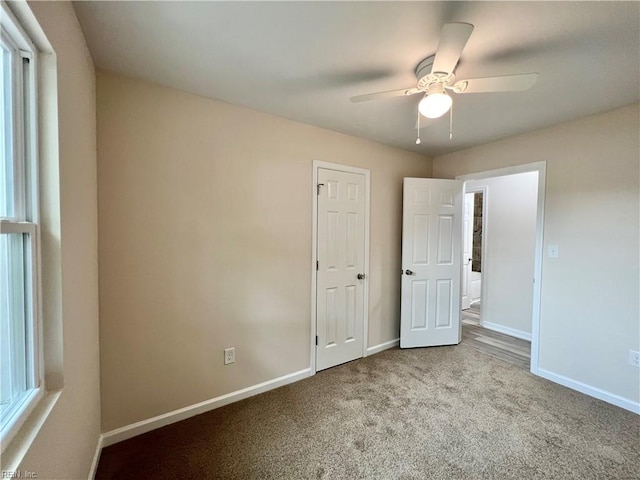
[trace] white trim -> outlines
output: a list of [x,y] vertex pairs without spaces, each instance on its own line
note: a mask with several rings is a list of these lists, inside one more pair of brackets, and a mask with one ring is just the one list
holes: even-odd
[[62,391],[47,392],[37,403],[29,415],[25,416],[25,420],[14,440],[2,444],[2,469],[8,471],[13,471],[18,469],[22,461],[48,417],[53,408],[60,397]]
[[148,432],[186,419],[252,396],[307,378],[311,375],[311,369],[308,368],[289,374],[252,386],[223,395],[144,420],[102,434],[102,447],[107,447],[114,444]]
[[569,378],[538,367],[537,375],[543,378],[598,399],[602,400],[606,402],[637,414],[640,414],[640,403],[614,394]]
[[36,387],[25,393],[21,403],[15,407],[15,411],[11,413],[9,418],[0,432],[0,436],[1,442],[0,451],[2,451],[10,445],[12,440],[38,405],[41,400],[45,395],[44,389],[40,387]]
[[0,20],[3,28],[15,43],[18,49],[26,51],[30,53],[36,50],[36,48],[31,39],[23,27],[22,22],[18,20],[9,6],[4,1],[0,6],[2,13],[0,14],[0,18],[4,17],[4,21]]
[[[43,327],[43,300],[41,261],[42,238],[40,226],[42,209],[54,219],[44,224],[54,228],[53,237],[59,238],[59,206],[59,202],[52,204],[49,200],[59,200],[59,186],[58,129],[57,82],[56,55],[45,34],[27,3],[28,2],[1,2],[0,18],[3,32],[10,18],[20,30],[21,43],[19,55],[25,56],[25,51],[31,51],[27,81],[34,97],[28,100],[32,107],[29,112],[24,112],[31,133],[26,153],[29,157],[27,162],[33,163],[28,174],[32,189],[26,193],[32,208],[28,219],[39,225],[30,234],[37,238],[37,286],[33,300],[38,304],[33,316],[38,320],[34,325],[34,343],[39,351],[34,361],[34,371],[38,374],[40,391],[44,394],[36,403],[32,412],[24,415],[24,422],[11,442],[2,442],[2,470],[17,470],[60,397],[63,384],[63,361],[48,364],[49,381],[45,385],[44,376],[45,368],[43,344],[47,344],[49,355],[62,360],[62,339],[55,334],[62,329],[60,311],[51,316],[52,334],[45,337]],[[43,188],[38,180],[49,177],[50,188]],[[55,287],[59,287],[59,264],[57,277],[54,268],[48,272],[57,278]],[[54,242],[55,257],[59,260],[59,244]],[[50,175],[41,175],[42,170],[51,170]],[[19,228],[3,225],[0,230]],[[52,189],[49,195],[41,196],[43,191]],[[56,318],[61,321],[56,325]],[[23,65],[22,73],[26,73]]]
[[528,173],[528,172],[544,170],[546,164],[545,160],[540,162],[535,162],[507,167],[486,171],[456,176],[456,179],[465,181],[470,180],[479,180],[489,178],[512,175],[522,173]]
[[531,341],[531,334],[527,332],[508,327],[498,324],[490,322],[481,322],[481,326],[488,329],[527,341]]
[[[38,116],[38,106],[40,102],[38,87],[39,67],[35,59],[37,50],[31,39],[31,32],[42,32],[32,14],[18,20],[9,5],[4,2],[0,6],[0,23],[2,27],[2,40],[12,51],[13,78],[11,82],[14,93],[12,112],[14,149],[13,154],[14,180],[14,210],[12,219],[0,220],[0,234],[25,233],[30,235],[29,253],[25,264],[30,270],[30,285],[24,288],[29,311],[25,325],[27,385],[32,389],[26,400],[16,411],[0,433],[1,449],[7,449],[13,438],[28,420],[45,395],[42,332],[41,272],[40,263],[39,208]],[[30,35],[25,32],[25,25],[31,30]],[[12,7],[22,10],[22,6],[14,4]]]
[[536,235],[535,246],[534,269],[534,286],[532,310],[531,364],[530,371],[535,374],[538,374],[539,364],[539,345],[542,283],[542,272],[544,232],[544,224],[546,181],[546,162],[540,162],[538,165],[538,184],[537,207]]
[[310,340],[310,367],[311,375],[316,374],[316,357],[317,315],[317,225],[317,219],[318,197],[317,191],[318,179],[318,168],[315,159],[312,163],[312,186],[311,190],[312,200],[312,244],[311,267],[311,311]]
[[[459,176],[455,179],[468,180],[475,180],[536,171],[538,175],[537,213],[536,228],[536,234],[534,256],[534,275],[531,338],[531,355],[530,372],[538,375],[539,367],[539,347],[542,274],[544,227],[545,200],[546,190],[546,161],[542,161],[488,171]],[[486,291],[483,278],[482,291]],[[483,226],[483,236],[486,230]],[[486,245],[485,238],[482,245]]]
[[36,225],[30,222],[16,222],[6,219],[0,219],[0,234],[19,234],[26,233],[30,235],[34,236],[36,232]]
[[316,299],[317,295],[317,272],[316,268],[317,254],[317,217],[318,197],[317,193],[318,175],[318,169],[323,168],[343,172],[361,174],[365,176],[365,222],[364,270],[365,276],[363,298],[363,348],[362,357],[367,357],[369,302],[369,270],[370,226],[370,205],[371,199],[370,176],[370,170],[361,168],[326,162],[318,160],[312,160],[313,171],[312,176],[313,180],[312,187],[312,233],[311,294],[310,365],[311,375],[316,374],[316,345],[315,341],[317,333]]
[[382,351],[394,348],[399,347],[400,338],[396,338],[396,339],[389,341],[370,347],[366,348],[366,356],[373,355]]
[[101,434],[98,438],[95,451],[90,469],[88,476],[88,480],[94,480],[101,455],[101,451],[103,447],[103,440],[104,436]]

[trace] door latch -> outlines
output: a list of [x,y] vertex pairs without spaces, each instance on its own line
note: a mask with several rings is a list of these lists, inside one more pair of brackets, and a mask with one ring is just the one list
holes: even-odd
[[361,273],[357,274],[357,279],[360,280],[361,280],[365,279],[365,275],[364,273]]

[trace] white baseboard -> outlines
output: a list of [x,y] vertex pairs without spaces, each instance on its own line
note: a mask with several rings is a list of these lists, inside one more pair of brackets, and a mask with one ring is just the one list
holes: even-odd
[[541,377],[593,397],[640,415],[640,402],[636,402],[589,385],[571,379],[540,368],[539,367],[537,374]]
[[527,332],[508,327],[498,324],[490,322],[481,322],[481,326],[488,329],[514,337],[528,341],[531,341],[531,334]]
[[385,342],[381,344],[366,348],[366,357],[380,352],[389,349],[399,346],[399,339],[400,338]]
[[98,438],[96,449],[88,476],[88,480],[94,480],[95,475],[97,471],[98,466],[102,448],[103,448],[103,435],[101,434]]
[[284,376],[217,397],[132,424],[102,434],[102,446],[106,447],[136,436],[217,408],[303,379],[311,376],[311,369],[307,368]]

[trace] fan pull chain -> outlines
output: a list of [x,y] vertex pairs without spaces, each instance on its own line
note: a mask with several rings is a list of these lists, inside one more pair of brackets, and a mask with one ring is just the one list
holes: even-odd
[[420,114],[418,111],[417,120],[417,138],[415,143],[418,145],[422,144],[421,143],[420,136]]
[[449,139],[452,140],[453,136],[453,105],[452,103],[450,110],[450,128]]

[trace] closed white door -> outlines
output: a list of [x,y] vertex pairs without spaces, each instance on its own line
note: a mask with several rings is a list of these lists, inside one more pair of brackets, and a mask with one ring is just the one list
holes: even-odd
[[364,269],[365,263],[365,176],[361,174],[318,168],[317,280],[316,309],[317,309],[316,370],[321,370],[362,357],[364,341],[364,284],[366,280]]
[[472,263],[473,231],[474,197],[474,193],[465,193],[463,220],[463,236],[462,277],[462,296],[461,300],[462,304],[461,308],[464,310],[470,308],[471,301],[470,286]]
[[400,346],[404,348],[459,344],[460,340],[461,275],[463,207],[462,188],[463,182],[456,180],[405,178],[403,184],[403,208],[401,322]]

